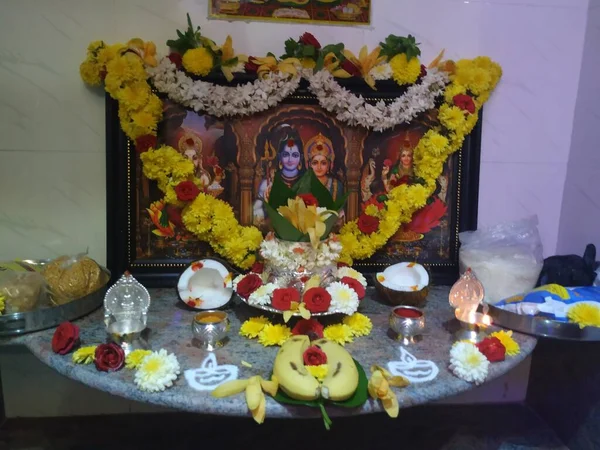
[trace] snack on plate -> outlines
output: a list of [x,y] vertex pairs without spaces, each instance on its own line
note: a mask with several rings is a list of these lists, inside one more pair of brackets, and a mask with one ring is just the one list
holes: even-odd
[[525,294],[517,295],[507,298],[495,304],[496,307],[521,315],[538,316],[547,318],[562,322],[569,322],[569,312],[574,306],[584,304],[600,307],[600,287],[586,287],[568,288],[555,284],[548,284],[535,289]]
[[4,297],[4,311],[0,311],[3,314],[10,314],[31,311],[43,305],[47,305],[46,286],[44,278],[40,273],[33,271],[27,271],[23,268],[12,270],[6,268],[6,265],[2,265],[3,270],[0,274],[0,297]]
[[46,266],[43,274],[45,278],[54,302],[58,304],[64,304],[87,295],[99,289],[103,284],[107,282],[108,276],[95,261],[86,256],[78,255],[72,257],[66,256],[62,256],[54,260]]

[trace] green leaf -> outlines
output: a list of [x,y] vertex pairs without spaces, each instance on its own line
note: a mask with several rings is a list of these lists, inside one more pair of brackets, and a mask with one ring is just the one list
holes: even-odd
[[331,194],[329,191],[319,180],[312,169],[309,169],[307,172],[310,178],[310,188],[309,192],[313,194],[317,200],[320,206],[334,211],[334,202]]
[[272,207],[267,203],[264,203],[265,208],[276,234],[280,239],[297,242],[301,241],[306,235],[295,227],[285,218],[277,212],[277,210]]
[[279,172],[277,172],[274,179],[269,196],[268,202],[270,206],[276,210],[281,206],[287,205],[288,199],[293,198],[296,196],[295,192],[285,184]]
[[311,57],[315,56],[316,52],[316,50],[314,46],[311,46],[305,45],[302,50],[302,53],[304,57]]
[[162,227],[168,227],[169,225],[169,221],[168,214],[164,211],[162,211],[160,217],[159,222]]
[[368,397],[368,379],[364,370],[360,364],[354,359],[355,364],[359,375],[359,379],[357,388],[353,396],[348,399],[344,401],[338,402],[332,402],[334,405],[343,407],[350,408],[358,407],[362,405],[367,401]]
[[349,192],[345,192],[343,196],[334,201],[334,206],[332,209],[336,211],[340,211],[343,207],[346,201],[349,196]]
[[224,66],[230,66],[237,65],[239,61],[239,57],[235,57],[221,63]]
[[279,389],[273,399],[281,403],[295,405],[299,405],[313,407],[319,408],[320,399],[310,401],[308,400],[299,400],[291,398],[280,389]]

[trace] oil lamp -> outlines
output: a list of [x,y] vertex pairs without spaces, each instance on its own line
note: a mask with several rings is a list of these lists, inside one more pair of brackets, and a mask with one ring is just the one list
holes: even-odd
[[449,299],[449,303],[455,310],[455,316],[460,324],[460,329],[454,334],[455,340],[467,340],[476,343],[484,339],[486,335],[481,331],[491,324],[491,318],[487,313],[487,305],[483,304],[483,313],[476,312],[484,297],[484,288],[481,282],[477,278],[469,267],[460,277],[450,290]]

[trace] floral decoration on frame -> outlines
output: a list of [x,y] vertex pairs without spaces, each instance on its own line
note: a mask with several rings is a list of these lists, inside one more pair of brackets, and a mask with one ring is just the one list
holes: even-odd
[[[479,111],[499,81],[502,73],[501,67],[486,56],[456,61],[443,60],[443,51],[427,68],[419,61],[420,51],[414,37],[389,36],[371,52],[365,46],[357,55],[346,49],[343,43],[323,45],[311,34],[305,33],[299,39],[286,41],[284,55],[278,59],[272,52],[261,58],[235,53],[230,37],[220,46],[193,27],[188,15],[188,29],[166,43],[171,50],[167,57],[156,59],[156,45],[134,38],[126,44],[109,45],[101,41],[92,42],[80,70],[83,80],[90,85],[101,85],[119,104],[119,117],[123,131],[134,143],[142,161],[144,176],[156,182],[164,197],[150,209],[158,232],[167,235],[172,232],[171,223],[162,211],[170,205],[180,209],[181,220],[190,234],[210,244],[215,252],[242,269],[249,269],[256,262],[263,238],[261,231],[253,226],[243,226],[238,222],[230,205],[210,195],[201,177],[197,176],[193,163],[172,147],[157,145],[157,126],[162,114],[162,102],[153,90],[197,111],[203,111],[218,117],[248,116],[275,106],[296,90],[302,78],[307,80],[320,105],[343,123],[375,130],[382,130],[408,123],[427,110],[437,109],[439,122],[425,133],[414,150],[414,180],[396,186],[376,205],[368,205],[358,218],[345,224],[337,236],[342,247],[338,261],[348,264],[371,256],[386,244],[402,225],[410,222],[414,212],[423,207],[436,189],[436,182],[448,157],[458,150],[477,122]],[[390,103],[382,101],[372,104],[342,87],[337,80],[358,77],[375,90],[379,81],[392,80],[404,89],[404,93]],[[205,76],[220,74],[228,81],[242,73],[254,80],[244,83],[215,83],[206,81]]]

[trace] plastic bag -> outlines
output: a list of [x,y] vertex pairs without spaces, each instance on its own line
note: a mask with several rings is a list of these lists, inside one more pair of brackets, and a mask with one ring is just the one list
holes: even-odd
[[57,304],[64,304],[83,297],[93,292],[98,289],[107,282],[108,276],[95,261],[88,257],[85,253],[72,256],[62,256],[52,261],[45,267],[43,275],[47,283],[52,296],[53,301]]
[[459,266],[462,274],[469,266],[485,288],[485,301],[489,303],[495,303],[505,298],[534,289],[543,265],[543,249],[537,225],[537,215],[528,218],[511,222],[501,223],[494,226],[474,231],[464,232],[459,234],[461,245],[459,253]]
[[8,314],[32,311],[40,307],[48,305],[46,286],[46,282],[41,274],[37,272],[25,271],[23,268],[15,270],[4,270],[0,272],[0,296],[4,301],[4,307],[3,314]]

